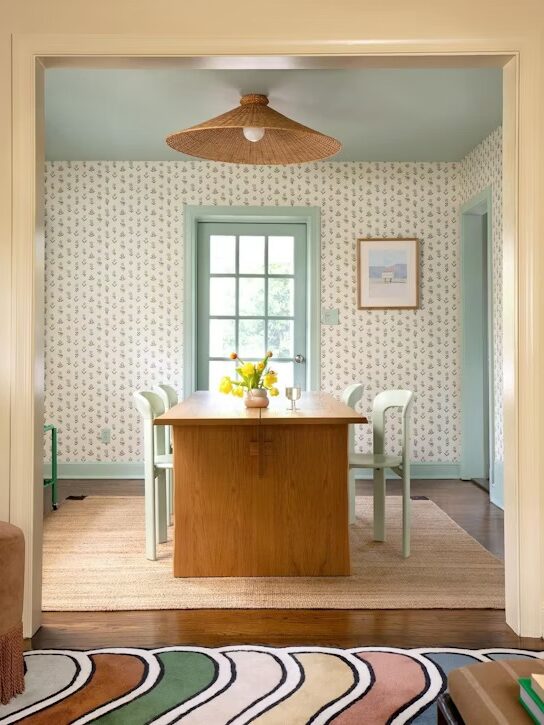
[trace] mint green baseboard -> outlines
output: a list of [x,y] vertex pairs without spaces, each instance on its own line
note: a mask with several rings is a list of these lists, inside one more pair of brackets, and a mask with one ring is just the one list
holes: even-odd
[[[411,464],[411,478],[416,479],[460,479],[460,464],[455,463],[416,462]],[[368,469],[362,469],[356,472],[356,479],[371,479],[373,475],[372,470]],[[385,477],[394,479],[399,477],[393,472],[387,469]]]
[[[81,463],[58,463],[58,479],[143,479],[144,475],[144,467],[143,462],[85,462]],[[46,477],[50,468],[50,464],[44,464],[44,473]]]
[[[143,462],[84,462],[82,463],[58,463],[58,478],[63,479],[138,479],[144,477]],[[460,474],[460,468],[458,463],[413,463],[411,467],[412,479],[458,479]],[[362,479],[372,479],[372,470],[359,470],[356,477]],[[45,476],[49,475],[50,466],[45,464],[44,469]],[[388,471],[387,475],[391,478],[397,478],[393,472]]]

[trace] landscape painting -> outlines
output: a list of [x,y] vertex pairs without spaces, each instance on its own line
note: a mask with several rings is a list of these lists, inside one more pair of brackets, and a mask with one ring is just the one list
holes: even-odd
[[418,304],[418,239],[358,239],[358,309],[385,308],[416,308]]

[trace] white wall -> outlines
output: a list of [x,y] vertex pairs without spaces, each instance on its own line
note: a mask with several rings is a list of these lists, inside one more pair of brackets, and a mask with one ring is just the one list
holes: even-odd
[[[322,215],[322,305],[340,309],[340,325],[322,327],[322,389],[338,394],[349,382],[360,381],[365,385],[364,409],[369,410],[372,397],[384,387],[409,387],[417,391],[414,412],[414,461],[453,463],[459,462],[459,256],[458,219],[460,203],[496,172],[497,164],[485,158],[500,149],[500,135],[497,131],[461,163],[319,163],[293,167],[242,167],[204,162],[51,162],[46,167],[46,419],[59,425],[60,460],[64,462],[129,462],[141,459],[140,423],[132,407],[131,392],[164,381],[182,388],[183,204],[320,206]],[[361,311],[356,308],[355,240],[359,236],[417,236],[421,241],[421,309],[413,311]],[[100,443],[101,427],[112,427],[112,443]],[[361,446],[370,445],[369,431],[361,431]]]

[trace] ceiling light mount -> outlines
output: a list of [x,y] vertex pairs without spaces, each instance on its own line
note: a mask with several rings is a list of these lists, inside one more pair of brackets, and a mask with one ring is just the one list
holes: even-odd
[[173,149],[199,158],[230,163],[268,165],[298,164],[328,158],[338,152],[342,147],[341,143],[335,139],[301,124],[270,108],[268,97],[263,94],[251,93],[241,97],[239,106],[221,115],[197,125],[168,136],[165,142]]
[[260,94],[252,93],[243,95],[240,99],[240,104],[241,106],[254,104],[268,106],[270,101],[266,95]]

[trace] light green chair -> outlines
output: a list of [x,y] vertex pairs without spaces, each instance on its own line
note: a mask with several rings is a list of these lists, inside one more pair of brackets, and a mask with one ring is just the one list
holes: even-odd
[[[355,408],[362,398],[363,392],[363,385],[357,383],[349,386],[343,391],[341,398],[344,404],[355,410]],[[348,468],[348,497],[349,523],[354,524],[356,519],[355,512],[355,498],[356,476],[356,469]],[[348,457],[350,461],[353,454],[355,456],[355,425],[350,425],[348,433]]]
[[[161,399],[166,412],[178,403],[178,396],[176,391],[171,385],[161,384],[154,389]],[[172,525],[173,509],[173,469],[166,470],[167,492],[167,520],[169,525]],[[173,439],[171,426],[164,426],[165,432],[165,442],[166,452],[173,453]]]
[[164,426],[154,426],[154,419],[164,412],[164,404],[157,393],[146,391],[138,391],[133,394],[136,407],[143,420],[145,495],[145,515],[146,557],[150,560],[156,560],[156,542],[163,543],[167,541],[167,513],[166,471],[173,468],[173,456],[166,448],[166,438]]
[[[374,485],[374,540],[385,541],[385,498],[386,488],[385,469],[391,469],[402,478],[402,495],[403,503],[402,524],[403,556],[407,558],[410,554],[411,505],[410,494],[410,464],[411,448],[410,425],[410,412],[414,393],[408,390],[390,390],[379,393],[374,399],[372,414],[373,436],[373,454],[349,453],[349,464],[350,474],[358,469],[372,469]],[[400,408],[402,416],[402,447],[400,456],[389,455],[385,453],[385,412],[391,408]]]

